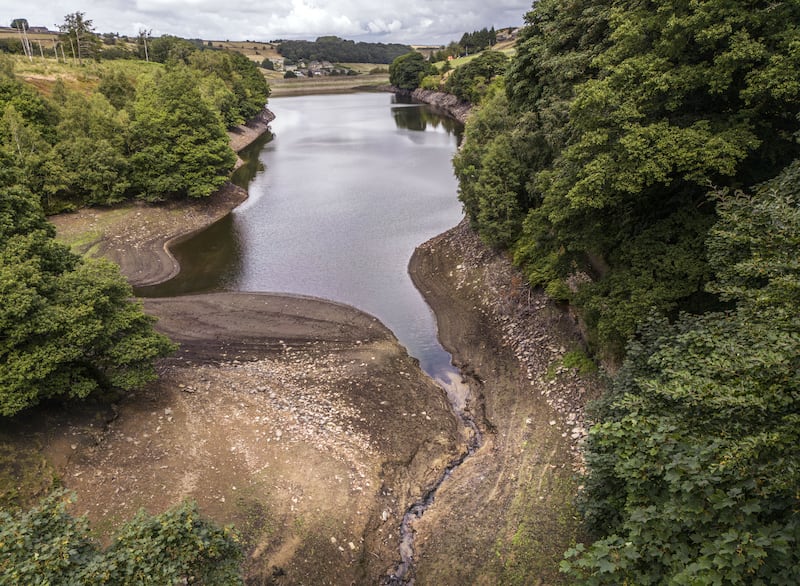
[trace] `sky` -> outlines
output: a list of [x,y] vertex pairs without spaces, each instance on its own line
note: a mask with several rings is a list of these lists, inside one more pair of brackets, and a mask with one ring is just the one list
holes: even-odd
[[141,30],[151,30],[154,37],[164,34],[208,40],[241,40],[264,41],[279,39],[314,39],[319,36],[332,35],[361,41],[415,44],[443,44],[459,39],[463,33],[493,26],[497,28],[523,25],[523,15],[531,8],[532,0],[194,0],[51,0],[33,2],[26,0],[1,0],[0,5],[0,25],[8,27],[14,18],[26,18],[31,26],[45,26],[54,31],[68,13],[82,12],[91,20],[97,33],[115,32],[125,35],[135,35]]

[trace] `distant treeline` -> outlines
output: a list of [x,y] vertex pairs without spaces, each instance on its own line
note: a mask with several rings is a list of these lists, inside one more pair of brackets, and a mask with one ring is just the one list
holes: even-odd
[[431,56],[431,61],[443,61],[451,57],[457,57],[476,53],[492,47],[497,43],[497,34],[494,28],[488,29],[485,26],[483,29],[471,32],[465,32],[458,42],[454,41],[450,42],[446,47],[443,46],[439,51],[435,51]]
[[409,45],[359,42],[345,40],[335,36],[318,37],[315,41],[293,40],[280,41],[278,48],[279,53],[286,59],[293,61],[313,60],[343,63],[365,63],[388,64],[398,57],[413,50]]

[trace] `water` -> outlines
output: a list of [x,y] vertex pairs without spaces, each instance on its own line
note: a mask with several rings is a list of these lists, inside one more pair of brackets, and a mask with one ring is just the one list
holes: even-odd
[[147,291],[147,295],[167,295],[216,290],[293,293],[320,297],[350,304],[375,316],[386,324],[431,377],[444,387],[457,410],[463,410],[465,391],[449,354],[438,343],[434,316],[408,275],[407,265],[415,246],[459,223],[463,215],[450,162],[459,141],[460,124],[437,115],[426,106],[396,103],[391,94],[363,93],[353,94],[273,98],[269,105],[278,118],[272,123],[273,134],[243,153],[249,164],[238,172],[234,180],[248,187],[249,199],[226,219],[174,249],[183,270],[175,280]]

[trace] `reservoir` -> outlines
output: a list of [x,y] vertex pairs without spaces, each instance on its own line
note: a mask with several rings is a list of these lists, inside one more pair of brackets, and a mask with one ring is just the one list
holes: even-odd
[[381,319],[429,375],[446,388],[457,409],[464,407],[459,374],[450,364],[450,355],[438,344],[435,318],[408,275],[407,265],[415,246],[456,225],[463,216],[451,163],[463,127],[423,105],[398,103],[391,93],[356,93],[275,98],[268,105],[276,115],[271,134],[241,153],[246,162],[233,179],[249,191],[249,199],[224,220],[174,248],[182,272],[170,282],[137,292],[152,297],[221,290],[289,293],[319,297],[352,305]]

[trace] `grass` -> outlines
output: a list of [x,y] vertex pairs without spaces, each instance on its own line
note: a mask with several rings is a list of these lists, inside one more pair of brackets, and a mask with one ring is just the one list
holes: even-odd
[[97,62],[93,60],[86,60],[83,65],[74,64],[71,60],[67,63],[51,58],[35,58],[31,62],[23,56],[7,56],[13,61],[15,74],[44,95],[49,97],[57,80],[61,80],[67,89],[88,95],[95,91],[102,77],[112,71],[122,71],[134,83],[145,74],[154,71],[164,66],[157,63],[151,63],[135,60],[118,60]]
[[571,369],[576,369],[581,376],[587,376],[596,373],[598,369],[597,364],[581,349],[574,349],[564,354],[561,359],[549,365],[546,374],[547,380],[555,380],[562,368]]
[[[517,492],[508,516],[513,534],[504,540],[498,540],[495,547],[495,555],[500,583],[510,585],[553,585],[570,583],[557,571],[566,549],[571,546],[582,537],[579,513],[574,503],[579,479],[567,468],[548,472],[545,483],[538,483],[531,479]],[[528,446],[528,450],[534,450],[534,446]]]
[[0,435],[0,510],[10,511],[30,508],[42,497],[60,484],[54,470],[41,452],[38,446],[22,445],[15,439]]

